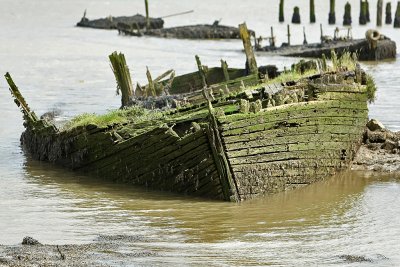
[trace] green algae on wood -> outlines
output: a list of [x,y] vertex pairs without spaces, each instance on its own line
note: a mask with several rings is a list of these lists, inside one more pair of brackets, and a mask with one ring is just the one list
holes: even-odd
[[115,76],[117,83],[117,93],[122,93],[121,103],[121,107],[127,106],[129,101],[133,94],[133,87],[131,77],[128,66],[127,66],[124,54],[115,52],[109,55],[109,57],[111,63],[111,67]]

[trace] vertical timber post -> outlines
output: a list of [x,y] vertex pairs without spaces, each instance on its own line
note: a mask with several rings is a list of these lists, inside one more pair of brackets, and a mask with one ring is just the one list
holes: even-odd
[[284,22],[284,0],[280,0],[279,7],[279,22]]
[[322,24],[320,24],[320,38],[321,44],[324,43],[323,30]]
[[345,11],[343,19],[343,25],[346,26],[350,26],[352,24],[351,11],[351,6],[349,2],[348,1],[345,5]]
[[377,26],[382,26],[382,21],[383,5],[383,0],[378,0],[377,5]]
[[290,46],[290,36],[291,38],[290,30],[290,26],[288,23],[287,28],[287,32],[288,42],[288,46]]
[[201,77],[202,85],[203,87],[207,87],[206,77],[205,74],[204,69],[201,63],[200,59],[198,55],[195,55],[196,62],[200,76]]
[[394,20],[394,28],[400,28],[400,1],[398,1],[396,10]]
[[314,23],[316,22],[315,9],[315,5],[314,0],[310,0],[310,23]]
[[303,43],[304,45],[308,44],[306,37],[305,27],[303,25],[303,38],[304,36]]
[[146,96],[156,96],[156,92],[154,83],[150,72],[148,67],[146,65],[146,74],[148,81],[148,93],[147,91]]
[[270,41],[271,39],[270,44],[271,47],[275,47],[275,40],[273,28],[271,25],[271,34]]
[[328,17],[328,23],[331,24],[331,25],[336,23],[335,8],[335,0],[330,0],[330,11]]
[[230,79],[228,71],[228,67],[227,62],[221,59],[221,68],[222,68],[225,80],[225,81],[229,81]]
[[209,117],[208,115],[209,121],[207,129],[206,127],[206,131],[210,144],[211,150],[216,168],[219,175],[223,194],[225,200],[235,202],[239,202],[240,200],[236,183],[234,180],[229,163],[227,159],[218,125],[217,119],[215,115],[215,112],[210,100],[207,96],[206,92],[203,89],[203,95],[206,99],[208,104]]
[[295,24],[300,24],[301,22],[299,7],[297,6],[295,6],[294,9],[292,19],[292,23]]
[[360,9],[359,24],[362,25],[366,25],[367,21],[367,4],[365,0],[360,0]]
[[385,19],[385,24],[392,24],[392,19],[391,6],[391,2],[388,2],[386,5],[385,16],[386,14]]
[[29,126],[30,125],[34,124],[35,122],[39,121],[38,117],[36,115],[29,107],[27,103],[12,79],[10,74],[7,72],[5,75],[6,80],[9,86],[9,89],[11,93],[14,98],[14,102],[15,102],[22,112],[24,117],[25,122],[27,122]]
[[148,0],[145,0],[145,4],[146,20],[146,30],[149,30],[150,28],[150,22],[149,13]]
[[239,25],[240,34],[241,40],[242,38],[244,48],[246,55],[247,63],[249,70],[250,74],[258,74],[258,69],[256,60],[254,54],[250,39],[250,35],[248,31],[246,23],[244,23]]
[[125,107],[128,103],[133,94],[133,87],[129,70],[125,59],[124,54],[120,53],[118,54],[115,50],[109,57],[111,63],[111,67],[115,76],[117,84],[117,93],[121,92],[122,97],[121,98],[121,108]]

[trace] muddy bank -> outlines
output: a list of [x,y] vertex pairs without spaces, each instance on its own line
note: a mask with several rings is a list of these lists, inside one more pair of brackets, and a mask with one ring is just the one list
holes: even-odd
[[158,253],[151,251],[138,249],[135,244],[142,242],[147,242],[144,237],[140,236],[122,235],[117,235],[113,236],[100,236],[91,243],[78,245],[77,244],[65,245],[52,245],[40,244],[40,242],[32,238],[25,237],[21,245],[11,246],[0,245],[0,266],[25,266],[23,267],[38,266],[118,266],[130,264],[139,258],[158,257]]
[[375,120],[371,120],[367,125],[363,139],[363,143],[355,157],[352,165],[352,169],[357,170],[381,171],[384,172],[400,172],[400,132],[393,132],[385,128],[383,124]]

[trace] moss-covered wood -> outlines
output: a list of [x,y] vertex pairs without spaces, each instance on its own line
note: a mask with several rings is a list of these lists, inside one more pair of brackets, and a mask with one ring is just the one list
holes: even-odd
[[[365,74],[347,67],[338,59],[336,70],[344,72],[332,72],[302,76],[298,80],[287,82],[283,77],[280,83],[273,82],[260,83],[257,74],[225,81],[217,86],[204,88],[205,99],[196,93],[186,95],[194,101],[178,109],[152,113],[125,109],[117,113],[131,117],[116,122],[99,120],[102,124],[76,122],[62,131],[50,131],[45,127],[27,127],[21,139],[25,148],[34,158],[49,161],[100,177],[157,189],[218,199],[237,201],[284,190],[314,182],[348,166],[361,139],[368,113],[367,104],[368,97]],[[226,80],[222,66],[218,75],[221,79]],[[247,108],[241,112],[241,103],[246,103]],[[30,108],[23,108],[23,113],[30,114]],[[205,80],[209,74],[209,70],[204,72]],[[32,124],[43,122],[36,118]],[[25,103],[21,95],[19,104]],[[197,80],[202,79],[197,71]]]
[[111,64],[111,66],[117,82],[117,93],[122,93],[121,103],[123,107],[127,106],[129,101],[133,94],[133,87],[131,77],[128,66],[127,66],[124,54],[115,52],[113,52],[109,57]]

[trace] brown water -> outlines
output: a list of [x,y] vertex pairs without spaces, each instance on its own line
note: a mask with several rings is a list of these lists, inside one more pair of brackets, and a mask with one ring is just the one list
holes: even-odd
[[[392,175],[372,175],[364,173],[350,172],[301,189],[238,204],[216,202],[173,195],[95,180],[31,160],[23,154],[19,146],[19,135],[23,130],[21,114],[12,102],[5,81],[0,80],[0,244],[18,244],[24,235],[31,235],[44,243],[88,243],[99,235],[132,234],[145,236],[147,241],[137,243],[137,248],[159,252],[160,257],[139,258],[131,264],[151,265],[164,263],[186,265],[215,265],[219,266],[242,265],[344,265],[338,256],[343,254],[360,255],[373,259],[378,266],[400,266],[400,188],[399,177]],[[2,6],[7,8],[0,18],[0,73],[10,71],[32,108],[39,114],[55,108],[62,110],[61,120],[83,112],[102,112],[119,106],[121,100],[115,94],[115,82],[106,56],[115,50],[125,52],[134,80],[145,83],[145,65],[156,75],[172,67],[178,74],[196,70],[194,55],[198,54],[205,65],[219,65],[219,58],[226,59],[231,67],[244,67],[244,60],[240,41],[195,41],[121,37],[115,31],[92,30],[73,27],[87,7],[89,18],[131,14],[143,11],[143,1],[112,0],[108,1],[2,0]],[[277,1],[244,1],[237,0],[225,1],[149,1],[153,17],[193,9],[196,13],[166,20],[166,26],[208,22],[222,18],[221,23],[234,25],[244,21],[259,34],[268,35],[270,26],[274,25],[279,42],[285,41],[285,24],[277,24]],[[371,116],[380,119],[392,130],[400,130],[399,96],[400,84],[399,60],[378,63],[363,63],[364,67],[374,75],[379,88],[377,101],[369,107]],[[324,1],[317,1],[317,21],[323,23],[326,34],[333,34],[333,27],[326,25],[328,8]],[[258,64],[276,64],[281,68],[294,62],[294,58],[268,57],[257,54]],[[317,42],[319,38],[319,24],[311,25],[305,22],[309,42]],[[385,25],[381,31],[400,43],[400,31]],[[293,36],[292,43],[302,43],[302,26],[292,26]],[[337,22],[342,23],[344,0],[337,0]],[[353,32],[354,37],[362,37],[366,29],[374,26],[372,22],[369,27],[354,27]],[[308,0],[300,3],[302,19],[307,22]],[[292,7],[300,1],[287,1],[286,20],[290,19]],[[353,21],[357,21],[358,1],[353,1]],[[375,9],[371,9],[371,18],[375,21]]]

